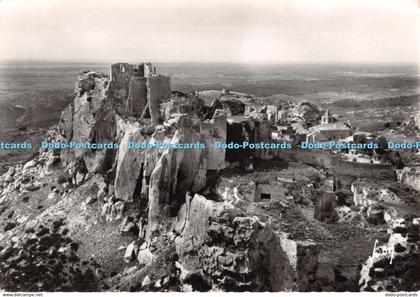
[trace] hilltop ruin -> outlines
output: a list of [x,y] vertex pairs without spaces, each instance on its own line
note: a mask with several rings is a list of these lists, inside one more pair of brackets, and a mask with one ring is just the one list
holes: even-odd
[[[5,243],[0,252],[0,273],[7,275],[0,284],[7,289],[30,290],[35,282],[40,290],[70,290],[75,286],[81,290],[174,291],[335,291],[382,290],[387,284],[393,289],[401,289],[399,270],[385,275],[377,268],[392,269],[381,261],[386,255],[366,263],[375,239],[387,242],[387,229],[396,234],[409,234],[409,239],[393,234],[389,242],[399,247],[398,267],[406,267],[408,282],[403,285],[405,290],[417,290],[419,285],[414,276],[419,265],[407,267],[411,259],[418,258],[419,240],[414,234],[419,229],[417,190],[404,185],[416,185],[415,170],[399,169],[405,165],[395,153],[383,149],[373,153],[365,149],[344,150],[335,152],[329,150],[313,151],[298,148],[279,150],[268,148],[216,149],[212,143],[297,143],[310,140],[364,142],[378,140],[379,136],[358,132],[345,123],[339,122],[329,111],[307,102],[274,105],[254,104],[254,96],[227,90],[184,93],[171,89],[170,77],[158,73],[151,63],[132,64],[118,63],[111,65],[110,75],[86,71],[81,72],[76,80],[74,101],[63,112],[57,128],[49,132],[47,140],[52,143],[113,143],[117,149],[40,150],[39,156],[21,166],[12,167],[1,178],[0,216],[4,222],[2,237]],[[204,144],[200,149],[153,147],[149,149],[131,149],[129,143]],[[17,287],[14,282],[15,270],[22,279]],[[43,266],[49,260],[52,268]],[[33,273],[41,265],[41,273]]]
[[110,92],[118,107],[117,111],[123,114],[134,116],[139,116],[145,113],[149,113],[151,119],[151,123],[155,125],[159,123],[159,112],[160,104],[168,100],[171,94],[170,77],[156,73],[156,67],[153,67],[151,63],[144,63],[137,65],[133,65],[126,63],[118,63],[111,65],[110,76]]

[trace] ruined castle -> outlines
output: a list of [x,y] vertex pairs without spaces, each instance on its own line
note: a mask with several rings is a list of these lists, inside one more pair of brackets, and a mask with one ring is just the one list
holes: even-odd
[[110,84],[111,96],[120,103],[120,113],[135,116],[140,116],[145,113],[149,112],[152,124],[159,124],[159,106],[164,100],[168,99],[171,93],[170,76],[161,75],[156,73],[156,68],[149,62],[136,65],[125,63],[118,63],[111,65],[110,76]]
[[[119,63],[111,66],[110,75],[83,70],[76,80],[74,101],[62,113],[58,127],[47,134],[47,142],[60,144],[77,143],[112,144],[114,149],[42,149],[36,157],[25,164],[12,167],[0,179],[0,223],[2,242],[8,242],[0,252],[0,284],[1,288],[34,288],[42,291],[77,289],[81,279],[95,285],[107,280],[102,290],[123,291],[219,290],[228,291],[382,291],[415,290],[419,287],[417,279],[419,242],[419,218],[407,215],[412,208],[416,212],[418,192],[396,183],[393,165],[348,162],[327,151],[276,149],[227,148],[217,149],[213,143],[270,143],[295,135],[297,139],[312,129],[340,135],[334,117],[326,110],[324,117],[316,106],[307,102],[277,106],[246,106],[246,95],[229,91],[209,91],[203,95],[215,94],[219,96],[206,103],[202,93],[184,93],[171,90],[169,77],[157,74],[150,63],[134,65]],[[376,250],[360,270],[362,264],[370,254],[370,239],[378,235],[375,226],[392,233],[388,243],[397,249],[393,268],[384,254]],[[131,147],[129,143],[205,144],[204,148],[195,149],[156,147],[141,149]],[[413,185],[416,181],[412,177],[416,172],[405,170],[398,173],[401,183]],[[362,246],[365,254],[351,252],[355,246]],[[107,275],[98,270],[98,265],[106,270]],[[69,271],[78,271],[76,279]],[[312,215],[323,224],[308,217]],[[341,261],[347,265],[342,270]]]

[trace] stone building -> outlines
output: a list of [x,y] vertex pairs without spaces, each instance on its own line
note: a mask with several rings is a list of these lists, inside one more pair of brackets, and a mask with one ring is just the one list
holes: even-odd
[[268,119],[271,125],[277,125],[277,124],[279,120],[279,107],[274,105],[267,105],[266,110],[266,114],[267,112]]
[[315,142],[337,141],[337,140],[346,138],[352,135],[353,132],[351,127],[347,126],[346,124],[337,122],[337,123],[322,124],[315,126],[309,128],[309,132],[306,137],[308,142],[314,143]]
[[159,109],[161,103],[167,101],[171,93],[170,77],[156,73],[156,67],[153,67],[151,63],[143,63],[136,65],[125,63],[116,63],[111,66],[111,71],[110,75],[111,79],[110,91],[115,103],[115,107],[119,113],[134,116],[139,116],[145,111],[146,105],[148,108],[152,124],[159,124]]
[[321,120],[321,124],[327,124],[332,123],[334,122],[334,118],[333,117],[327,108],[325,112],[323,116],[322,114]]

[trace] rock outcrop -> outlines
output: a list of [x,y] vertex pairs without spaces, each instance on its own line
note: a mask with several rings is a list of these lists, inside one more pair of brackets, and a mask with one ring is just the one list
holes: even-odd
[[404,167],[403,169],[397,170],[397,180],[403,184],[410,186],[418,191],[420,191],[420,171],[418,168],[412,167]]
[[401,199],[394,193],[388,189],[378,186],[369,182],[360,181],[356,181],[351,185],[351,189],[354,195],[354,205],[359,206],[366,206],[381,202],[382,203],[402,203]]
[[188,282],[189,279],[200,278],[210,288],[231,291],[275,291],[292,289],[294,284],[292,277],[293,270],[286,254],[282,249],[280,237],[256,217],[248,217],[240,213],[225,202],[214,202],[196,194],[188,207],[184,205],[181,209],[174,226],[174,231],[180,235],[175,238],[176,251],[180,257],[179,261],[185,271],[183,281]]
[[399,196],[386,187],[364,180],[359,180],[351,184],[351,189],[353,193],[353,199],[354,205],[360,208],[360,213],[363,213],[368,221],[374,224],[390,223],[397,216],[397,212],[393,206],[405,203]]

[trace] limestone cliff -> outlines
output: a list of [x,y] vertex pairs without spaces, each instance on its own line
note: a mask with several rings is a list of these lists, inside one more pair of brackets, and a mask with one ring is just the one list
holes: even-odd
[[[136,257],[141,265],[152,265],[159,255],[159,242],[168,236],[174,238],[181,274],[180,281],[185,284],[194,279],[194,287],[197,283],[197,278],[210,289],[267,291],[292,290],[306,290],[310,287],[307,275],[315,273],[318,255],[316,245],[299,243],[288,239],[286,234],[279,235],[257,217],[247,216],[228,201],[216,202],[209,200],[203,196],[190,194],[203,191],[209,183],[209,176],[225,168],[229,162],[241,161],[245,164],[254,158],[268,159],[272,157],[268,151],[249,151],[235,156],[236,152],[214,148],[213,143],[217,141],[223,143],[231,141],[267,142],[271,141],[271,130],[268,120],[262,115],[227,122],[227,114],[243,113],[243,104],[224,100],[220,105],[221,109],[213,108],[217,102],[208,107],[199,98],[178,92],[173,93],[169,101],[160,105],[168,95],[163,91],[155,91],[163,77],[146,80],[147,104],[143,99],[142,79],[126,64],[111,67],[114,71],[111,77],[90,72],[81,73],[76,84],[74,103],[63,112],[59,127],[59,133],[51,135],[51,140],[97,143],[118,143],[118,150],[76,150],[74,157],[63,150],[57,164],[67,169],[75,184],[87,182],[92,175],[104,175],[105,183],[99,187],[99,193],[85,204],[97,199],[101,205],[101,215],[109,222],[123,218],[125,213],[134,206],[137,210],[126,216],[121,225],[121,231],[139,230],[139,238],[127,247],[124,258],[129,262]],[[193,149],[167,148],[161,144],[195,144],[204,143],[205,147]],[[130,118],[134,110],[149,108],[150,121],[146,116],[136,120]],[[140,146],[146,144],[153,146],[146,148]],[[125,113],[121,106],[126,105]]]

